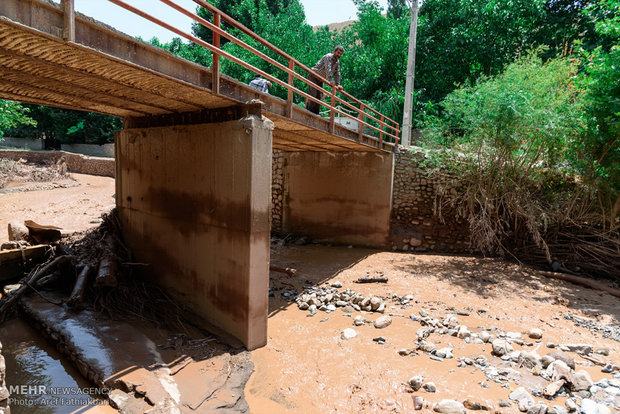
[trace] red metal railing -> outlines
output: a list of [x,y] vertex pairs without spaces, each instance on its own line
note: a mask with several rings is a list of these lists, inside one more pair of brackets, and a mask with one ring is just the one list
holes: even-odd
[[[253,32],[249,29],[204,0],[192,0],[197,4],[213,14],[213,23],[187,10],[169,0],[158,0],[174,9],[207,28],[213,32],[213,42],[209,43],[190,34],[186,33],[151,15],[121,0],[107,0],[171,31],[211,51],[213,55],[212,74],[212,91],[219,94],[220,66],[220,57],[225,58],[284,87],[288,91],[287,102],[287,116],[292,118],[293,98],[295,93],[328,108],[330,113],[329,128],[330,133],[334,132],[336,114],[346,117],[358,122],[358,142],[362,140],[364,126],[377,132],[381,143],[386,139],[390,142],[398,143],[400,130],[397,122],[370,107],[343,90],[339,93],[349,101],[337,95],[335,86],[331,85],[331,90],[327,90],[312,83],[305,77],[295,71],[296,68],[312,74],[326,84],[330,85],[330,81],[322,77],[308,67]],[[288,74],[288,80],[284,81],[234,56],[220,48],[220,41],[222,36],[226,38]],[[280,63],[221,28],[222,20],[288,61],[288,67]],[[323,92],[326,96],[331,98],[329,104],[314,97],[294,86],[295,79]],[[348,108],[358,115],[356,117],[342,110],[336,106]],[[63,0],[63,2],[73,2],[73,0]],[[371,124],[373,120],[378,126]]]

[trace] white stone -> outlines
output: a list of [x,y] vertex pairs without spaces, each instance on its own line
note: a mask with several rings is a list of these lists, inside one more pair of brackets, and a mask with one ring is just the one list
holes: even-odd
[[543,332],[542,330],[537,328],[534,328],[529,331],[528,336],[533,339],[535,339],[537,340],[542,338],[543,336]]
[[392,321],[391,317],[386,315],[387,316],[382,316],[376,319],[374,323],[374,327],[378,329],[382,329],[388,326],[392,323]]
[[351,328],[347,328],[342,331],[341,336],[342,339],[347,340],[351,339],[357,336],[357,332],[353,329]]
[[466,413],[465,408],[462,403],[454,400],[444,399],[434,405],[433,409],[435,412],[447,414],[462,414]]

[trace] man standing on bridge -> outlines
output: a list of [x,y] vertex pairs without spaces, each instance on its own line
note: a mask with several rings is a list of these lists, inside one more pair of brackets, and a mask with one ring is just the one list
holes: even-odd
[[[340,71],[339,60],[344,52],[344,48],[341,46],[336,46],[333,53],[329,53],[323,56],[312,69],[316,73],[330,81],[332,86],[336,86],[337,90],[342,91],[343,88],[340,84]],[[306,109],[318,115],[321,105],[307,98],[306,101]],[[311,96],[321,100],[323,99],[323,93],[317,89],[309,86],[309,93]],[[322,88],[323,86],[323,82],[311,72],[308,77],[308,80]]]

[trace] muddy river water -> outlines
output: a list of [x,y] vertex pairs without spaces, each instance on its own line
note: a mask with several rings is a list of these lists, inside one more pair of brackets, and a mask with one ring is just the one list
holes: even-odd
[[10,405],[12,414],[40,413],[47,414],[58,414],[78,412],[85,406],[101,404],[107,405],[107,401],[98,395],[99,391],[93,385],[83,378],[73,366],[60,355],[58,351],[25,322],[19,319],[14,319],[5,323],[0,326],[0,337],[3,345],[2,354],[5,358],[6,366],[7,385],[11,390]]

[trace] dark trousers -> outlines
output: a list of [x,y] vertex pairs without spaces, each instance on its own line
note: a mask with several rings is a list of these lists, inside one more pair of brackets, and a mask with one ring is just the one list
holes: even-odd
[[[320,110],[321,105],[307,98],[307,104],[306,109],[318,115]],[[323,99],[323,93],[319,90],[309,86],[309,95],[318,99],[321,100]],[[323,82],[310,73],[308,79],[310,82],[315,84],[322,88],[323,86]]]

